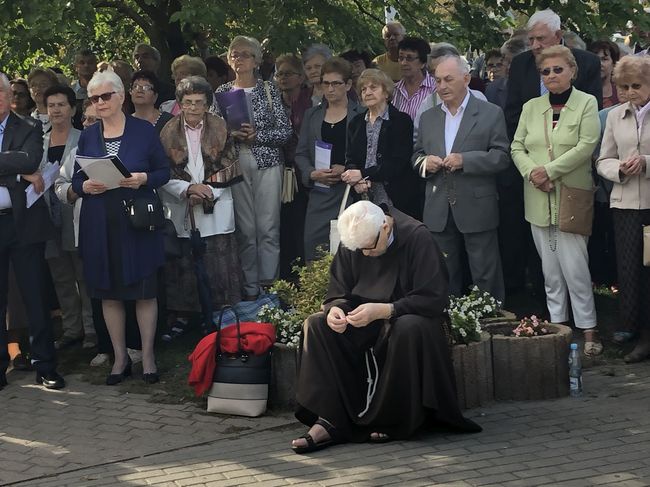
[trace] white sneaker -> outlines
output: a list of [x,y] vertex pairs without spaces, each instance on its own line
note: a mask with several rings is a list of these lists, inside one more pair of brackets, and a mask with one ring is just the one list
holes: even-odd
[[108,354],[103,353],[99,353],[91,360],[90,365],[92,367],[96,367],[104,365],[110,360],[110,355]]
[[142,352],[143,351],[134,349],[128,348],[127,347],[127,352],[133,364],[139,363],[142,362]]

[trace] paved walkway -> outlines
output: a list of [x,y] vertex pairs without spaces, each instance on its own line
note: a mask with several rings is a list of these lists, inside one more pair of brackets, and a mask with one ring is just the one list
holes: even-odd
[[547,401],[499,403],[467,413],[484,427],[484,433],[473,435],[425,435],[411,441],[372,445],[344,444],[303,458],[289,451],[290,440],[303,432],[288,413],[248,419],[203,414],[195,405],[169,405],[149,403],[144,395],[122,394],[111,388],[89,385],[72,376],[65,377],[69,385],[65,391],[45,391],[29,383],[33,375],[10,375],[11,385],[0,393],[0,485],[41,486],[150,485],[161,486],[312,485],[316,486],[361,485],[512,486],[650,486],[650,364],[620,365],[598,367],[585,372],[585,398]]

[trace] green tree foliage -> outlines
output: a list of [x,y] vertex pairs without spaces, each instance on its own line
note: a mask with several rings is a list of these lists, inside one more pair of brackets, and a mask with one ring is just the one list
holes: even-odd
[[537,8],[551,7],[560,14],[565,25],[587,39],[605,38],[617,31],[626,32],[627,21],[633,21],[643,30],[650,30],[650,16],[642,12],[649,1],[627,0],[393,0],[216,0],[209,2],[202,0],[50,0],[43,2],[28,0],[0,0],[0,62],[3,69],[11,74],[24,74],[33,64],[71,66],[74,51],[82,47],[91,47],[102,59],[129,58],[135,44],[146,39],[161,51],[164,66],[168,66],[173,58],[181,53],[197,51],[197,41],[207,43],[213,52],[223,52],[234,35],[244,34],[267,40],[266,45],[275,52],[295,51],[312,42],[325,42],[335,50],[354,48],[382,52],[379,32],[384,21],[384,6],[389,3],[398,10],[400,19],[410,33],[434,41],[453,42],[462,49],[485,49],[500,45],[504,39],[503,29],[521,24]]

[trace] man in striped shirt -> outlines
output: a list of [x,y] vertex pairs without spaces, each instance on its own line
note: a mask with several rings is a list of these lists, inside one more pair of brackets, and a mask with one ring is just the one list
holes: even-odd
[[407,114],[414,119],[419,107],[426,97],[435,91],[435,82],[425,68],[430,48],[429,44],[421,38],[405,37],[398,45],[398,60],[402,78],[395,86],[392,103],[399,110]]

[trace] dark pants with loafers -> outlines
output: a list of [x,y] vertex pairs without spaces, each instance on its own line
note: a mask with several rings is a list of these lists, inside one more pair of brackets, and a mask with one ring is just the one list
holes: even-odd
[[45,294],[45,281],[46,263],[44,257],[44,243],[21,245],[17,240],[15,224],[11,210],[1,210],[0,215],[0,351],[0,373],[5,372],[10,361],[7,346],[7,339],[6,318],[7,306],[9,262],[13,266],[18,287],[25,304],[29,326],[32,359],[38,372],[42,374],[54,371],[56,365],[54,344],[53,329],[46,303]]

